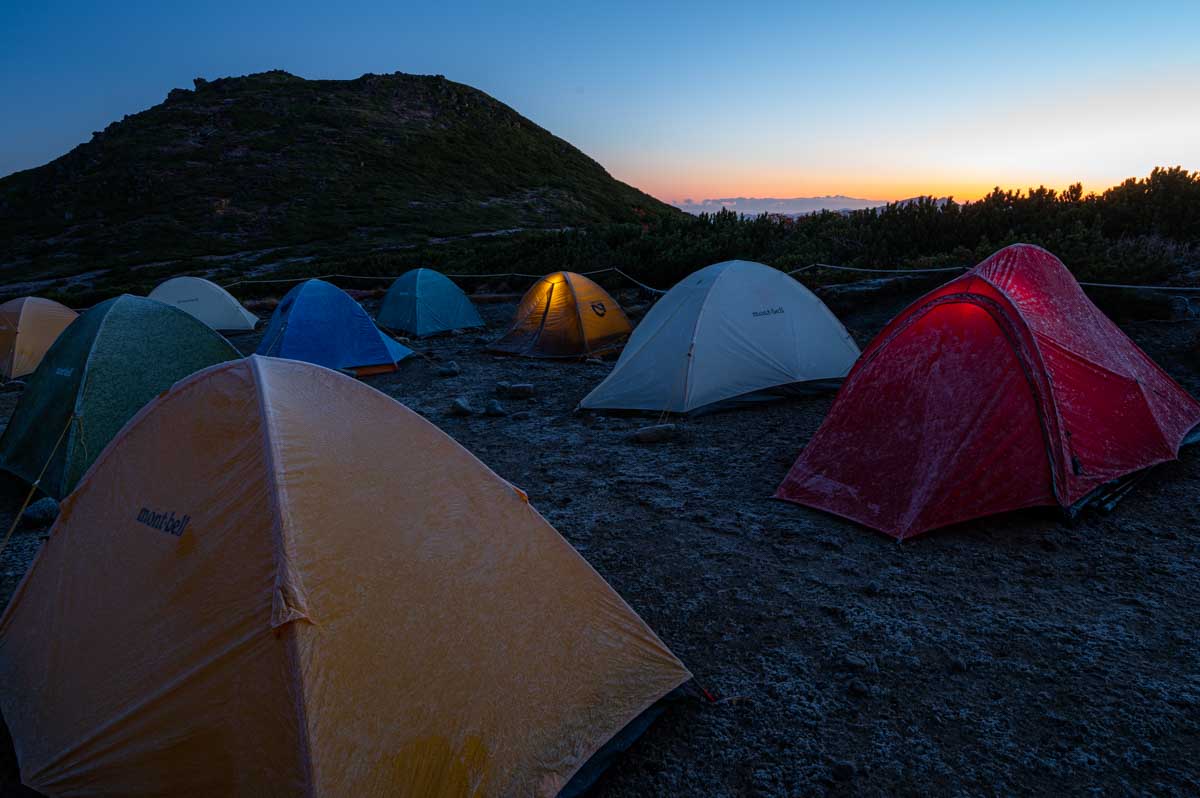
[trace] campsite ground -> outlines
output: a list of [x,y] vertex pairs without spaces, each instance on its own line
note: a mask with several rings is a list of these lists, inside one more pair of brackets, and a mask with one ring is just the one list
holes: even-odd
[[[412,344],[428,357],[411,359],[396,373],[367,381],[430,418],[508,480],[527,490],[532,502],[669,644],[719,702],[679,706],[656,724],[601,780],[597,796],[643,796],[1113,794],[1196,795],[1200,787],[1200,626],[1195,598],[1200,594],[1200,451],[1156,469],[1114,512],[1065,524],[1050,512],[1025,512],[963,524],[901,545],[853,524],[768,498],[829,408],[831,395],[686,419],[681,441],[654,445],[629,444],[625,436],[647,420],[574,414],[575,403],[606,373],[607,365],[531,361],[491,356],[481,351],[513,311],[510,303],[482,306],[490,330]],[[1191,392],[1200,396],[1200,370],[1195,347],[1200,324],[1145,321],[1126,325],[1126,331]],[[452,399],[464,395],[480,410],[501,381],[534,383],[533,399],[503,400],[508,416],[458,418],[447,413]],[[46,532],[25,529],[16,534],[0,563],[0,599],[6,603]],[[843,315],[859,342],[865,343],[912,295],[892,298]],[[12,479],[0,479],[0,522],[6,529],[23,491]],[[0,794],[17,788],[11,751],[0,751]],[[452,359],[463,368],[459,377],[438,378],[436,367]],[[10,414],[17,396],[0,393],[0,418]],[[231,339],[245,352],[254,350],[257,334]]]

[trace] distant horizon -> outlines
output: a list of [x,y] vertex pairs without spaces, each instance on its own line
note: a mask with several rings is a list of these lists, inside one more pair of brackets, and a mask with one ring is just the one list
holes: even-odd
[[[1143,179],[1151,173],[1149,169],[1145,174],[1130,175],[1111,184],[1100,186],[1089,186],[1078,180],[1060,186],[1041,183],[1023,186],[995,185],[976,196],[963,197],[933,192],[919,192],[906,196],[866,198],[837,193],[815,196],[767,197],[748,196],[708,197],[700,199],[690,198],[671,200],[655,197],[673,206],[689,212],[716,211],[722,208],[747,213],[794,213],[813,212],[824,209],[833,210],[850,210],[876,207],[928,197],[938,201],[949,200],[959,203],[978,202],[996,189],[1025,193],[1042,187],[1062,193],[1075,184],[1081,184],[1084,197],[1091,193],[1099,194],[1129,179]],[[1155,168],[1180,167],[1192,172],[1200,170],[1184,164],[1157,164]],[[807,210],[803,205],[812,205]]]

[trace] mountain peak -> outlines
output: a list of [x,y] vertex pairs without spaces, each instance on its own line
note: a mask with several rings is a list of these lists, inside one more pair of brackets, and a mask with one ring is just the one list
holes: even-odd
[[366,74],[351,80],[310,80],[279,70],[241,76],[194,80],[192,89],[173,89],[163,103],[110,124],[103,132],[49,164],[0,179],[0,249],[19,261],[101,259],[132,264],[167,257],[214,254],[324,240],[379,241],[388,245],[445,236],[519,228],[554,228],[612,221],[632,221],[676,211],[610,176],[598,163],[482,91],[438,75]]

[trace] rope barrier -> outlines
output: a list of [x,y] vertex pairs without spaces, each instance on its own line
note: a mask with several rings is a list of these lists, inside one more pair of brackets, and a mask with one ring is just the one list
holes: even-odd
[[814,263],[807,266],[789,271],[789,275],[806,271],[816,268],[820,268],[843,271],[866,273],[890,273],[901,274],[947,272],[956,271],[966,271],[969,267],[956,267],[913,269],[879,269],[855,267],[849,267],[820,263]]
[[[960,272],[967,271],[969,267],[951,267],[908,269],[889,269],[842,266],[822,263],[815,263],[785,272],[790,276],[814,269],[825,269],[857,273],[890,274],[902,275],[908,274]],[[399,276],[384,275],[378,276],[332,273],[313,277],[305,277],[234,281],[223,285],[224,288],[248,284],[281,284],[302,282],[311,279],[324,279],[331,278],[392,281]],[[1200,292],[1200,287],[1155,285],[1119,284],[1079,281],[1080,286],[1133,290],[1146,290],[1168,292]],[[501,273],[446,273],[447,277],[466,279],[522,278],[538,279],[546,275],[515,272]],[[608,267],[580,273],[585,276],[614,272],[643,290],[660,295],[668,292],[649,286],[616,267]]]
[[619,269],[613,268],[613,271],[647,291],[658,294],[664,294],[668,292],[663,290],[654,288],[642,283]]
[[[224,284],[222,287],[227,289],[234,286],[249,284],[278,284],[303,282],[312,279],[326,279],[331,278],[390,281],[396,280],[400,276],[386,275],[373,276],[331,273],[312,277],[281,278],[271,279],[239,280]],[[508,272],[506,273],[445,273],[447,277],[464,279],[473,278],[502,278],[515,277],[533,279],[539,279],[547,275],[527,273]],[[616,273],[643,289],[658,294],[665,294],[666,291],[654,288],[641,282],[616,267],[606,267],[606,268],[579,273],[584,276],[592,276],[611,272]]]
[[1110,288],[1144,290],[1153,290],[1169,292],[1200,292],[1200,287],[1178,286],[1145,285],[1100,283],[1090,282],[1079,282],[1081,286]]
[[[786,272],[790,275],[818,268],[853,272],[899,274],[949,272],[953,271],[967,271],[970,267],[956,267],[913,269],[878,269],[855,267],[849,267],[820,263],[816,263]],[[1200,292],[1200,287],[1186,286],[1119,284],[1079,281],[1080,286],[1136,290],[1148,290],[1168,292]]]

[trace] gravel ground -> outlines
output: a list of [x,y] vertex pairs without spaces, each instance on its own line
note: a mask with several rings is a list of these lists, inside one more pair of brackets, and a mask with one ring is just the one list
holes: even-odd
[[[833,396],[818,396],[687,419],[680,440],[655,446],[626,443],[627,433],[654,420],[572,413],[576,403],[607,371],[609,365],[533,361],[492,356],[480,351],[512,314],[514,302],[481,306],[490,330],[412,343],[425,357],[409,359],[397,373],[366,380],[436,422],[505,478],[528,491],[531,501],[668,643],[719,701],[680,705],[658,722],[600,781],[597,796],[984,795],[1200,794],[1200,557],[1200,451],[1155,469],[1114,512],[1064,523],[1051,511],[1021,512],[963,524],[901,545],[852,523],[768,498],[829,408]],[[1125,330],[1194,394],[1200,395],[1197,323],[1138,322]],[[502,380],[535,384],[534,399],[504,400],[506,417],[455,417],[446,412],[454,397],[465,396],[480,410]],[[46,532],[20,530],[0,560],[0,598],[6,603]],[[894,298],[843,316],[862,345],[913,295]],[[6,528],[23,495],[23,487],[4,477],[0,482],[0,521]],[[0,739],[0,794],[18,794],[11,749]],[[438,378],[437,367],[454,359],[462,375]],[[16,396],[0,393],[0,418],[10,413]],[[243,351],[253,351],[258,335],[232,338]]]

